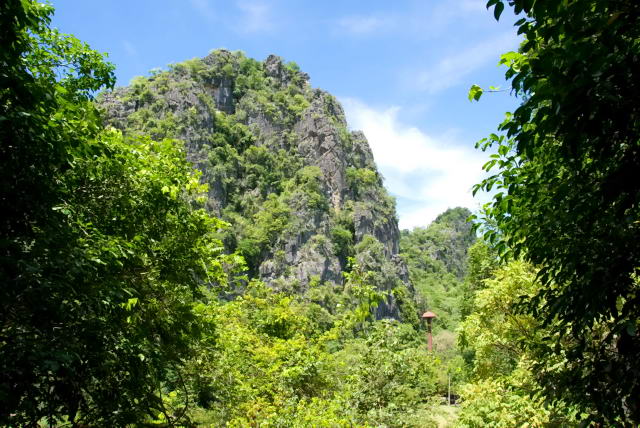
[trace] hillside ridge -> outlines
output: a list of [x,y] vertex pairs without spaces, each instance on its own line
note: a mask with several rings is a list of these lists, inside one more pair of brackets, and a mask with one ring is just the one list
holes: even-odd
[[150,135],[153,139],[174,138],[184,142],[188,159],[202,174],[202,180],[209,185],[207,209],[233,225],[223,237],[227,250],[240,252],[248,262],[250,275],[278,289],[298,289],[304,294],[312,285],[329,284],[339,288],[344,282],[343,273],[349,271],[354,263],[368,273],[375,288],[386,293],[385,301],[377,309],[376,318],[401,318],[401,305],[395,296],[413,294],[406,266],[399,256],[399,232],[394,200],[385,189],[367,140],[362,132],[348,130],[344,112],[339,102],[328,92],[310,87],[309,76],[295,64],[272,54],[261,62],[246,57],[240,52],[214,50],[206,57],[172,65],[166,70],[133,79],[130,85],[103,94],[100,99],[107,124],[122,130],[125,136]]

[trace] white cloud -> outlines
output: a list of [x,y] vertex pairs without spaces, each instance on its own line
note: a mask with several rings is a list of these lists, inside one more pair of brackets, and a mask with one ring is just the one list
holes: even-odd
[[196,11],[200,15],[210,22],[214,21],[216,17],[216,14],[213,7],[209,1],[210,0],[190,0],[192,6]]
[[391,26],[392,20],[389,18],[384,19],[380,17],[372,16],[351,16],[342,18],[337,21],[338,32],[343,33],[349,33],[353,35],[365,35],[373,33],[383,28]]
[[383,32],[393,32],[404,37],[419,38],[440,37],[444,34],[460,31],[460,26],[484,26],[492,21],[485,18],[492,15],[485,8],[486,0],[458,0],[453,2],[449,0],[432,0],[424,2],[418,2],[407,8],[389,13],[388,11],[357,15],[346,16],[335,21],[335,32],[339,34],[347,34],[353,36],[362,36],[376,34]]
[[270,6],[264,2],[252,0],[252,1],[245,0],[237,2],[237,7],[242,11],[243,15],[241,25],[237,27],[240,32],[247,33],[267,32],[273,29],[274,25],[272,18]]
[[355,99],[341,99],[352,128],[362,130],[367,137],[379,169],[385,178],[386,188],[401,202],[406,201],[411,203],[400,204],[400,228],[412,228],[418,226],[425,226],[439,214],[449,208],[463,206],[475,210],[479,204],[472,196],[471,187],[485,175],[481,168],[486,159],[486,154],[476,151],[471,144],[468,148],[456,144],[446,135],[435,136],[427,134],[415,127],[404,124],[398,118],[400,108],[394,107],[381,110],[370,107]]
[[465,77],[480,68],[492,62],[497,65],[500,53],[518,48],[519,38],[512,32],[508,32],[466,48],[459,52],[444,58],[428,70],[417,72],[409,81],[416,85],[418,89],[431,93],[436,93],[462,83]]
[[448,1],[441,1],[435,4],[430,14],[433,19],[430,23],[435,23],[435,21],[439,21],[448,25],[463,20],[467,21],[476,18],[485,18],[488,16],[493,16],[486,10],[486,0],[458,0],[454,2]]
[[225,7],[219,7],[220,10],[216,10],[214,0],[189,0],[193,9],[210,23],[215,23],[224,25],[234,31],[247,34],[252,33],[262,33],[271,31],[275,27],[271,5],[265,0],[238,0],[234,3],[236,8],[229,17],[229,10]]
[[486,8],[486,0],[463,0],[456,2],[457,6],[464,12],[479,12],[486,13],[487,9]]

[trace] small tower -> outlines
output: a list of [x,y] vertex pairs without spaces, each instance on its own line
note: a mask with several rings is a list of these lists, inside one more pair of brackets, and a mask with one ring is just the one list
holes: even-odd
[[421,317],[421,318],[426,320],[427,322],[427,331],[428,351],[431,352],[432,350],[432,321],[435,317],[436,319],[436,314],[430,311],[426,311]]

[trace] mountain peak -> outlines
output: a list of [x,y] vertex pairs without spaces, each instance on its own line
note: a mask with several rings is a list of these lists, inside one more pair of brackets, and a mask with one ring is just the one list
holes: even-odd
[[157,139],[174,138],[184,141],[188,159],[202,172],[202,178],[209,186],[207,208],[233,225],[225,234],[226,251],[238,251],[247,259],[251,275],[277,288],[294,288],[303,293],[316,283],[339,287],[344,285],[344,273],[353,268],[351,257],[360,269],[371,272],[372,284],[387,296],[376,312],[378,317],[416,317],[412,314],[401,315],[392,290],[399,287],[411,290],[406,268],[399,257],[399,234],[394,201],[384,188],[364,133],[348,131],[343,108],[332,94],[310,87],[308,75],[292,62],[286,62],[278,55],[269,55],[262,63],[246,57],[241,53],[215,49],[206,57],[173,65],[170,70],[135,80],[131,85],[104,95],[101,101],[107,121],[128,135],[146,133]]

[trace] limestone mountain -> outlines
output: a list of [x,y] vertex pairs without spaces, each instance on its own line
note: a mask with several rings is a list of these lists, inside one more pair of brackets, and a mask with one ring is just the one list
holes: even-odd
[[417,227],[411,231],[405,229],[401,233],[401,252],[409,265],[414,265],[422,270],[435,272],[440,271],[449,273],[462,280],[467,272],[467,253],[477,238],[472,230],[472,224],[466,221],[471,215],[471,211],[462,207],[457,208],[449,209],[442,213],[427,227]]
[[418,305],[421,310],[432,310],[438,314],[440,325],[453,331],[461,317],[460,309],[464,291],[463,281],[468,273],[468,256],[469,250],[476,240],[471,224],[465,220],[472,214],[467,208],[457,207],[446,211],[438,216],[428,227],[417,227],[410,231],[406,230],[401,231],[400,252],[401,256],[408,266],[410,274],[410,279],[416,290]]
[[344,283],[343,273],[356,266],[367,274],[368,281],[387,296],[377,310],[376,317],[416,317],[411,305],[413,292],[406,266],[399,256],[399,232],[394,202],[385,189],[364,133],[349,131],[342,107],[331,94],[310,86],[308,76],[295,64],[272,55],[262,62],[245,57],[242,53],[216,50],[204,58],[190,60],[133,80],[130,85],[102,94],[100,100],[106,122],[130,137],[149,135],[154,139],[172,138],[184,142],[188,159],[202,174],[202,180],[209,184],[207,209],[232,225],[223,235],[227,251],[241,253],[247,261],[250,277],[257,278],[278,289],[293,289],[303,293],[318,287],[340,288]]

